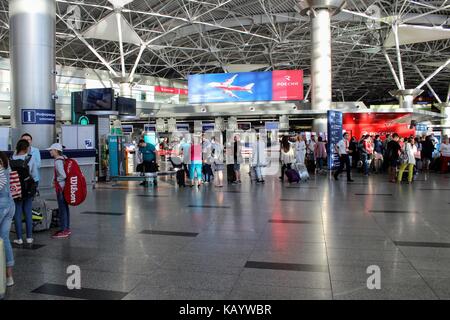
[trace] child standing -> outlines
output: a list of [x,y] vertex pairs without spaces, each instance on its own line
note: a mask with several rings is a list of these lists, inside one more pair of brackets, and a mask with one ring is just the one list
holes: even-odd
[[64,197],[64,192],[63,192],[66,180],[66,175],[64,167],[64,163],[66,158],[63,154],[63,148],[61,144],[55,143],[50,146],[47,150],[49,150],[51,156],[55,159],[54,162],[55,167],[54,174],[54,182],[58,205],[59,214],[60,222],[60,231],[56,232],[51,238],[67,238],[71,235],[70,224],[70,216],[69,207]]

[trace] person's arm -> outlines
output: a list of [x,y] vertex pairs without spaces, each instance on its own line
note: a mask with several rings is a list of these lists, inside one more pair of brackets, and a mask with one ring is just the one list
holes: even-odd
[[3,167],[0,167],[0,190],[3,190],[7,184],[7,180],[6,173]]
[[39,149],[36,148],[34,149],[35,151],[33,155],[35,158],[35,162],[38,169],[42,168],[41,167],[41,157]]
[[31,158],[28,165],[29,165],[30,174],[34,181],[38,181],[38,176],[39,174],[38,170],[34,157],[31,157]]
[[55,161],[56,179],[56,180],[58,183],[63,182],[65,181],[67,177],[64,168],[64,161],[61,159]]

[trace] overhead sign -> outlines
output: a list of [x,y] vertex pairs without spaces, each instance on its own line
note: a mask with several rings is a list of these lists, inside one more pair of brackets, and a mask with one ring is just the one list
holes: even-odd
[[21,112],[22,120],[22,124],[26,124],[47,125],[54,125],[56,121],[56,119],[55,110],[45,109],[22,109],[22,114]]
[[179,123],[181,124],[176,124],[176,130],[179,131],[184,131],[189,132],[189,124],[185,123]]
[[330,110],[327,111],[328,135],[328,149],[327,151],[329,156],[328,159],[328,168],[331,170],[337,169],[340,164],[339,156],[336,152],[335,147],[338,143],[343,137],[343,116],[342,112]]
[[279,128],[279,122],[265,122],[265,129],[268,130],[278,130]]
[[194,104],[232,102],[275,101],[286,101],[303,100],[303,70],[280,70],[271,72],[256,72],[234,73],[188,75],[188,93],[189,103]]
[[156,124],[144,124],[144,131],[147,132],[155,132],[156,130]]
[[155,92],[161,93],[165,93],[177,95],[177,94],[186,95],[188,94],[188,90],[186,89],[176,88],[160,86],[155,86],[154,89]]
[[123,133],[133,133],[133,125],[122,125],[122,129]]
[[203,123],[202,125],[202,129],[204,132],[209,131],[214,131],[215,129],[215,123]]

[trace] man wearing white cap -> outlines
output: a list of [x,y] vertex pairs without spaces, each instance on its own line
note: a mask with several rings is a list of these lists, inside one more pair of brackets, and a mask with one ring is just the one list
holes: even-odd
[[58,207],[59,211],[60,225],[60,231],[56,232],[51,238],[65,238],[69,237],[71,233],[70,228],[70,214],[68,205],[65,199],[63,190],[65,185],[66,175],[64,167],[64,162],[66,158],[63,154],[63,146],[58,143],[54,143],[46,150],[50,150],[50,155],[56,160],[54,161],[55,167],[55,172],[54,183],[57,196]]

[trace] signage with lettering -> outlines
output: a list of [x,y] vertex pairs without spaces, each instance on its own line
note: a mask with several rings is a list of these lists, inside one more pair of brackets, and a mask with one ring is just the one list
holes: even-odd
[[278,70],[271,72],[253,72],[233,73],[211,74],[197,74],[188,76],[188,93],[189,103],[193,104],[235,102],[272,101],[292,101],[303,100],[303,70]]
[[26,124],[47,125],[55,125],[56,119],[56,117],[55,110],[45,109],[22,109],[21,112],[21,120],[22,124]]
[[343,116],[342,112],[330,110],[327,111],[328,133],[328,149],[327,151],[329,156],[328,159],[328,168],[331,170],[337,169],[340,164],[339,156],[336,152],[335,147],[338,143],[343,137]]

